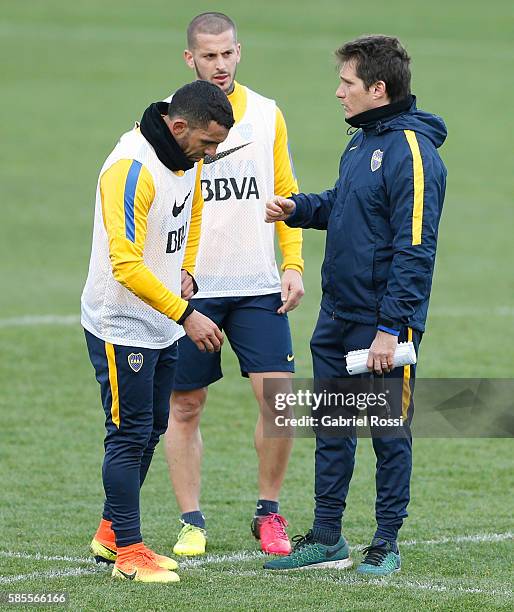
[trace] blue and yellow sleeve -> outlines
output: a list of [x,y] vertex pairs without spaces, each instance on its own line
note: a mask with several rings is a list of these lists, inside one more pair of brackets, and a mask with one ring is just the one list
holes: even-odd
[[[274,152],[274,194],[287,198],[299,191],[288,143],[287,129],[284,116],[277,106],[276,114]],[[277,237],[283,260],[281,270],[294,269],[303,274],[304,264],[302,256],[302,229],[288,227],[283,221],[276,224]]]
[[190,223],[187,242],[185,252],[182,268],[186,270],[192,276],[194,276],[196,260],[200,242],[202,215],[204,202],[201,187],[201,174],[203,161],[200,161],[197,166],[197,170]]
[[380,305],[379,325],[385,327],[384,331],[398,331],[402,325],[407,325],[421,303],[427,300],[430,294],[431,283],[435,260],[439,224],[445,192],[445,175],[438,170],[439,165],[434,163],[435,153],[432,145],[410,130],[405,130],[400,136],[391,170],[383,170],[391,204],[390,221],[393,237],[393,257],[388,278],[387,289]]
[[100,190],[103,220],[108,237],[110,259],[114,278],[148,305],[174,320],[178,320],[186,309],[188,303],[169,290],[145,265],[143,255],[147,231],[147,218],[155,196],[155,188],[152,176],[146,167],[136,160],[123,159],[116,162],[101,175],[100,182]]

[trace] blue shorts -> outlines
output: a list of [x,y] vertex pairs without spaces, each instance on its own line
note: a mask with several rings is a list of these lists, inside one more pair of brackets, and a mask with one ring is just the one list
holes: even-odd
[[[214,321],[225,334],[238,359],[242,375],[247,377],[249,373],[268,372],[294,372],[294,357],[287,314],[278,314],[277,310],[282,304],[280,292],[266,295],[237,297],[222,297],[191,299],[194,308]],[[222,378],[221,353],[202,353],[196,346],[187,336],[179,339],[179,357],[175,377],[174,390],[191,390],[205,387]]]

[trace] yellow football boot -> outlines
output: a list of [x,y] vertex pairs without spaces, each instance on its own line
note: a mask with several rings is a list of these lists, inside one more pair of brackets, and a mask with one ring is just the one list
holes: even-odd
[[[116,562],[117,556],[117,547],[115,541],[115,536],[112,530],[112,522],[102,519],[98,529],[90,545],[90,550],[97,563],[101,563],[112,564]],[[162,568],[169,570],[176,570],[178,566],[177,562],[173,559],[156,553],[149,548],[145,547],[148,553],[153,559],[156,564]]]
[[160,557],[148,549],[143,543],[140,543],[118,549],[118,556],[112,571],[112,576],[119,579],[150,583],[165,583],[180,582],[179,576],[174,572],[157,565],[155,558]]
[[206,544],[207,539],[205,530],[188,523],[183,523],[183,527],[178,535],[177,541],[173,549],[173,554],[180,555],[195,556],[205,554]]
[[99,541],[95,536],[91,542],[90,546],[90,550],[95,559],[96,563],[103,563],[112,564],[116,561],[117,555],[117,551],[115,543],[109,546]]
[[169,557],[155,553],[154,551],[146,547],[145,547],[147,552],[152,558],[155,563],[160,567],[164,569],[170,570],[174,570],[178,569],[178,563],[173,559]]

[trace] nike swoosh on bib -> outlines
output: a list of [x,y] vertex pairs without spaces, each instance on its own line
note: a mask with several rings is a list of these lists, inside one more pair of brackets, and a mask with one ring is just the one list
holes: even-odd
[[173,216],[176,217],[181,213],[184,208],[185,204],[191,193],[191,189],[188,194],[186,196],[181,206],[177,206],[175,201],[172,212]]
[[204,164],[210,164],[239,150],[251,144],[251,142],[235,147],[218,153],[213,156],[207,155],[204,158]]

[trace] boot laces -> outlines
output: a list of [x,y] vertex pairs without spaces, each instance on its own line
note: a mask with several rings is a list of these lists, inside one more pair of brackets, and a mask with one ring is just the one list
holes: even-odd
[[390,551],[385,546],[381,545],[371,545],[365,548],[361,551],[365,554],[364,563],[375,566],[380,566]]
[[139,566],[148,567],[155,569],[157,565],[155,559],[154,553],[149,549],[145,546],[145,547],[135,552],[135,557],[136,561]]
[[274,533],[278,538],[283,539],[287,538],[287,535],[285,531],[285,527],[287,526],[287,521],[280,515],[276,513],[272,513],[266,518],[269,518],[270,524]]
[[291,539],[294,544],[293,552],[299,551],[306,546],[313,543],[312,531],[310,530],[305,536],[301,535],[296,535]]
[[146,554],[149,558],[150,557],[156,564],[158,555],[153,550],[146,546],[145,545]]

